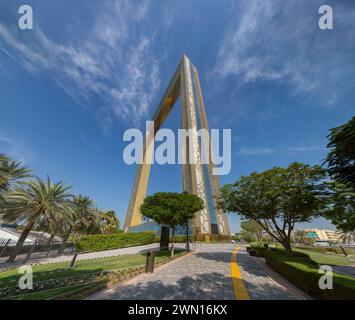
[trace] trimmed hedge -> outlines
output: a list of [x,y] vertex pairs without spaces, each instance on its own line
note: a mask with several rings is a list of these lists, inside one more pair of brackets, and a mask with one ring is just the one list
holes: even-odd
[[129,233],[103,234],[83,236],[77,244],[77,252],[93,252],[114,249],[143,245],[152,243],[156,242],[155,233],[150,231],[145,231],[147,232]]
[[295,285],[302,290],[311,296],[316,299],[337,300],[339,299],[344,300],[355,300],[355,279],[344,275],[337,274],[333,272],[333,289],[327,289],[323,290],[319,288],[319,280],[322,274],[318,273],[318,266],[310,259],[308,255],[302,254],[296,251],[292,257],[287,256],[282,249],[272,250],[269,249],[262,251],[268,265]]

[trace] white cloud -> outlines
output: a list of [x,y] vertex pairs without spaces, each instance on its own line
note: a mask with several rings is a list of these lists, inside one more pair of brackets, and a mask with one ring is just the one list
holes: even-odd
[[289,147],[288,146],[287,151],[296,152],[313,152],[322,151],[326,151],[327,149],[326,147],[314,146],[309,146],[307,147]]
[[29,72],[34,74],[45,73],[55,80],[56,84],[79,103],[99,115],[104,124],[110,123],[116,118],[130,122],[138,122],[146,115],[149,107],[160,85],[158,59],[153,51],[154,33],[150,35],[150,29],[146,28],[144,20],[148,10],[148,3],[144,2],[134,5],[129,1],[110,1],[103,4],[97,12],[91,29],[80,35],[68,35],[66,43],[60,43],[52,39],[37,25],[31,33],[30,39],[25,44],[19,36],[5,25],[0,23],[0,50],[10,57]]
[[273,153],[273,149],[269,148],[256,148],[242,147],[239,152],[239,154],[244,155],[269,155]]
[[302,153],[304,154],[319,153],[326,152],[327,148],[326,147],[318,146],[299,146],[295,147],[278,148],[272,147],[241,147],[239,151],[238,152],[239,155],[252,156],[264,156],[271,155],[276,156],[289,155],[293,155]]
[[349,92],[354,86],[353,77],[355,73],[355,30],[353,26],[353,18],[355,14],[355,7],[349,2],[335,2],[333,6],[335,17],[334,30],[323,31],[318,28],[318,9],[321,3],[317,0],[311,4],[308,0],[289,1],[279,0],[244,0],[237,3],[232,7],[234,19],[229,25],[222,40],[214,71],[222,78],[230,75],[239,77],[241,82],[274,81],[289,85],[293,94],[299,97],[316,97],[320,103],[326,106],[334,106],[342,96]]
[[0,138],[0,152],[9,156],[13,159],[19,162],[25,163],[26,165],[33,161],[35,157],[33,150],[19,141],[15,141],[7,137],[2,135]]

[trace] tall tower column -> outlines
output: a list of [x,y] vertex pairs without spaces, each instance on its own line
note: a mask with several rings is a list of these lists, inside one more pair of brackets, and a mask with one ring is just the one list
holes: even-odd
[[[219,194],[219,186],[218,177],[213,175],[212,152],[211,140],[209,135],[207,119],[197,69],[184,54],[177,68],[152,119],[154,123],[153,135],[151,135],[149,140],[146,139],[143,152],[145,160],[152,155],[148,153],[150,142],[165,120],[178,98],[181,97],[181,129],[188,129],[188,135],[182,151],[187,162],[182,164],[183,190],[200,197],[203,201],[205,205],[204,209],[196,213],[195,217],[191,223],[194,233],[204,236],[230,236],[228,221],[226,215],[222,210],[218,209],[216,201]],[[150,164],[144,163],[139,165],[133,187],[132,193],[123,231],[134,230],[138,230],[142,222],[142,217],[139,209],[146,195],[150,171]],[[201,129],[206,134],[205,139],[201,139]],[[202,159],[206,154],[209,161],[203,163]]]

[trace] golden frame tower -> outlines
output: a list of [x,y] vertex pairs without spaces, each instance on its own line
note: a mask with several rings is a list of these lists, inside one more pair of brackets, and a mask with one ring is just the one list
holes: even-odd
[[[139,163],[134,183],[124,226],[124,231],[127,232],[130,228],[135,229],[142,224],[142,216],[140,212],[140,207],[146,196],[150,173],[150,161],[148,161],[154,151],[151,147],[154,136],[164,122],[178,98],[181,97],[181,129],[192,129],[192,133],[202,128],[208,130],[208,125],[197,69],[184,54],[164,94],[152,119],[155,128],[151,128],[151,135],[146,136],[143,153],[143,165]],[[219,193],[219,181],[218,176],[212,174],[213,166],[211,159],[211,154],[208,165],[201,162],[201,153],[200,142],[196,134],[192,134],[188,139],[186,145],[183,151],[187,160],[186,164],[182,164],[183,190],[199,196],[205,202],[205,208],[197,213],[194,219],[190,223],[193,233],[207,239],[219,237],[230,237],[230,231],[228,221],[225,212],[217,207],[216,200]],[[209,138],[208,140],[209,146],[208,150],[212,150]]]

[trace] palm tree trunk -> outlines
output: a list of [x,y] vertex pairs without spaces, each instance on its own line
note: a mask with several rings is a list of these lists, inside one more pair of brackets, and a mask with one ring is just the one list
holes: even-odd
[[51,245],[49,244],[51,244],[53,240],[55,235],[53,234],[52,234],[49,239],[46,245],[49,246]]
[[62,244],[58,251],[58,254],[61,255],[64,253],[67,242],[69,238],[70,234],[72,230],[72,228],[70,228],[67,234],[64,236]]
[[174,256],[174,232],[175,228],[173,225],[172,232],[172,245],[171,254],[171,258],[175,257]]
[[8,262],[14,262],[22,247],[29,234],[33,227],[36,221],[38,215],[33,215],[29,220],[27,224],[23,230],[17,242],[15,247],[9,257],[7,261]]

